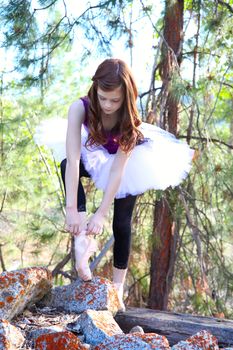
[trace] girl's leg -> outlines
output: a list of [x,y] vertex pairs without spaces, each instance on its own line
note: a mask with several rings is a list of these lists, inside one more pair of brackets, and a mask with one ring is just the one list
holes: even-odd
[[[79,176],[79,181],[77,197],[77,206],[78,212],[86,212],[86,198],[83,186],[80,179],[82,177],[86,177],[90,178],[90,177],[89,173],[85,170],[84,166],[81,160],[80,159]],[[65,159],[61,162],[60,166],[62,179],[65,191],[66,193],[65,182],[65,176],[66,166],[67,160]]]
[[[92,237],[87,237],[84,230],[79,235],[74,237],[75,251],[76,270],[77,270],[79,276],[85,281],[92,279],[91,273],[88,262],[90,256],[96,249],[96,243]],[[86,199],[84,189],[81,182],[80,177],[91,177],[85,169],[82,161],[80,161],[79,174],[79,180],[77,198],[77,209],[81,218],[82,222],[87,221],[86,208]],[[60,168],[61,166],[61,174],[64,186],[65,191],[66,193],[65,184],[65,178],[66,164],[67,162],[65,158],[61,163]]]
[[131,238],[131,224],[133,211],[135,204],[137,196],[128,196],[125,198],[119,199],[115,199],[114,204],[113,229],[114,237],[115,239],[113,251],[113,282],[118,292],[118,296],[123,310],[125,309],[123,301],[123,289],[127,271],[129,256],[130,252]]

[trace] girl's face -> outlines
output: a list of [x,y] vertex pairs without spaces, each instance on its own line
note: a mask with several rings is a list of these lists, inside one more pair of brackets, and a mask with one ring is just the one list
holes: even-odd
[[120,109],[124,99],[122,88],[121,86],[120,86],[115,89],[111,91],[105,91],[98,87],[97,89],[97,93],[98,99],[101,109],[103,113],[109,116],[113,114]]

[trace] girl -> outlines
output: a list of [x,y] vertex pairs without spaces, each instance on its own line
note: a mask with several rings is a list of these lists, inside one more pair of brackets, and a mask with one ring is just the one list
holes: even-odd
[[[76,256],[77,262],[76,266],[79,276],[85,281],[92,278],[88,264],[89,257],[95,248],[93,242],[88,235],[96,235],[102,232],[104,221],[111,205],[114,200],[113,229],[114,238],[113,259],[113,282],[116,287],[123,308],[123,288],[126,275],[130,250],[131,230],[131,219],[137,195],[142,193],[149,189],[164,189],[170,186],[176,186],[186,177],[191,167],[191,162],[194,151],[189,148],[187,144],[179,141],[171,134],[153,125],[142,123],[136,106],[137,90],[133,76],[126,64],[121,59],[106,59],[97,69],[92,79],[93,82],[87,96],[75,101],[70,107],[68,115],[68,124],[66,142],[66,157],[61,164],[62,179],[65,185],[66,197],[66,229],[75,236]],[[91,218],[87,220],[85,194],[80,178],[84,176],[92,178],[97,188],[103,190],[103,196],[100,206]]]

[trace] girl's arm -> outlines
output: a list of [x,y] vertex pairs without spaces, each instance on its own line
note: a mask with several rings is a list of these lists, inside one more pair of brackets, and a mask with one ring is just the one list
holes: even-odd
[[106,216],[119,187],[124,171],[126,165],[130,155],[125,153],[119,148],[117,152],[111,168],[110,170],[109,177],[106,189],[100,206],[96,212],[89,221],[87,231],[88,234],[98,234],[102,232],[105,216]]
[[66,229],[73,234],[79,233],[80,229],[81,222],[80,217],[77,210],[77,195],[79,176],[79,168],[81,149],[81,127],[83,122],[85,118],[85,111],[82,100],[75,101],[70,107],[68,114],[68,124],[66,140],[66,151],[67,161],[65,177],[66,189]]

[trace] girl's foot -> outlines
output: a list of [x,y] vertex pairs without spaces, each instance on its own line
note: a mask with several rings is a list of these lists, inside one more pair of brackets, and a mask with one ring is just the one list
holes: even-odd
[[121,311],[124,312],[126,310],[125,305],[123,301],[123,290],[124,286],[123,283],[114,283],[114,285],[116,289],[119,301],[120,307],[121,308],[117,311]]
[[88,262],[88,261],[90,257],[97,249],[97,245],[95,240],[94,237],[86,235],[86,231],[82,231],[78,236],[75,236],[75,256],[76,264],[75,266],[78,273],[78,276],[84,281],[88,281],[92,279],[92,276]]
[[120,269],[113,266],[113,283],[116,289],[120,305],[120,307],[119,311],[125,311],[125,306],[123,301],[124,285],[125,280],[127,272],[127,268],[125,269]]

